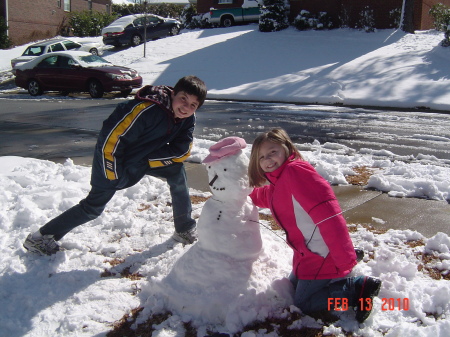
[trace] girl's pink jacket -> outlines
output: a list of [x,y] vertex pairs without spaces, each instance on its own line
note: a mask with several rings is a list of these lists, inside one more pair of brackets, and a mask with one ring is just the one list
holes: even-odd
[[283,227],[286,233],[288,243],[294,251],[293,262],[293,271],[298,279],[332,279],[346,276],[357,263],[353,244],[349,235],[345,220],[341,213],[341,209],[329,183],[317,173],[315,169],[308,162],[290,156],[280,168],[265,175],[271,184],[254,189],[250,196],[257,207],[270,208],[273,216],[279,225]]

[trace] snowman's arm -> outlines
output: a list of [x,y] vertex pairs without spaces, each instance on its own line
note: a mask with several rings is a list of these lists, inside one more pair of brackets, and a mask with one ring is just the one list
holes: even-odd
[[253,203],[252,203],[250,198],[248,197],[247,196],[247,201],[248,202],[244,203],[244,209],[243,220],[247,222],[248,221],[254,221],[258,219],[258,210]]

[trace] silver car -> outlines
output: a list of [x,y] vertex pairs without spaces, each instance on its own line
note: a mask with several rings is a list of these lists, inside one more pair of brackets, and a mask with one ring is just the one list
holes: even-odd
[[57,38],[36,43],[27,47],[23,54],[19,57],[15,58],[11,60],[11,65],[14,70],[17,64],[27,62],[41,55],[52,52],[61,51],[65,51],[69,50],[74,51],[85,51],[89,52],[94,55],[102,55],[104,46],[102,43],[94,41],[89,41],[77,42],[67,39],[61,38]]

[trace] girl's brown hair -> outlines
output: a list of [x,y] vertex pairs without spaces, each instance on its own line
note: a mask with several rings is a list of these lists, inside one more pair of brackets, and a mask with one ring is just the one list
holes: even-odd
[[265,176],[264,172],[261,168],[259,161],[259,152],[262,142],[269,141],[278,144],[284,147],[288,156],[295,154],[295,159],[303,159],[303,158],[298,150],[294,145],[292,141],[284,129],[279,128],[275,128],[270,131],[259,135],[253,143],[250,157],[250,161],[248,169],[249,183],[251,187],[259,187],[263,185],[267,180]]

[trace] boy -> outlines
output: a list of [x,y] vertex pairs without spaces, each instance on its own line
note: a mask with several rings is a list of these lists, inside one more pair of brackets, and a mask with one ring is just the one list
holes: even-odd
[[166,86],[146,86],[137,93],[135,99],[120,103],[113,112],[104,122],[98,138],[94,154],[91,177],[91,190],[86,198],[76,205],[47,223],[36,232],[29,235],[23,245],[28,251],[42,255],[51,255],[61,250],[57,241],[74,228],[98,217],[102,212],[117,190],[125,189],[137,183],[146,174],[166,179],[169,185],[172,201],[175,230],[173,239],[184,244],[192,244],[196,239],[196,222],[191,216],[192,207],[190,201],[183,161],[188,158],[192,144],[195,121],[195,111],[202,106],[206,97],[206,87],[203,81],[194,76],[187,76],[180,79],[174,88]]

